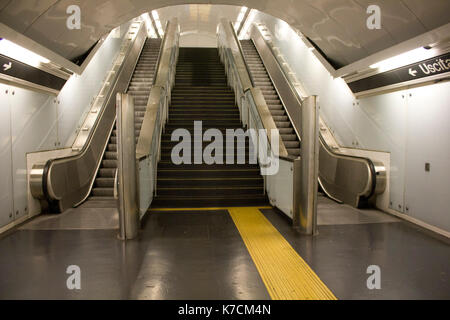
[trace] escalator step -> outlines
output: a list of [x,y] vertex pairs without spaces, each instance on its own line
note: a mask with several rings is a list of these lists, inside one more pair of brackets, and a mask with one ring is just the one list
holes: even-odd
[[[127,93],[133,96],[135,108],[135,129],[136,141],[139,136],[151,88],[153,84],[153,79],[161,45],[161,40],[155,39],[147,39],[131,79]],[[112,133],[101,163],[97,176],[94,183],[94,187],[90,195],[90,199],[102,200],[103,199],[112,199],[114,191],[114,180],[117,167],[117,131],[115,128]]]
[[274,122],[279,130],[289,155],[296,156],[300,156],[300,142],[297,137],[289,118],[283,106],[276,90],[268,73],[256,48],[251,40],[244,40],[240,42],[243,49],[245,59],[249,67],[256,86],[260,88],[266,101],[266,103],[272,115]]

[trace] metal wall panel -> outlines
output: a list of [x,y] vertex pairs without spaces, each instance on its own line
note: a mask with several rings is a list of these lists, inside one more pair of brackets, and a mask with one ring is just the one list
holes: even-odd
[[10,125],[11,121],[10,112],[10,104],[9,87],[0,83],[0,178],[0,227],[4,226],[14,221],[13,208],[13,203],[11,161],[11,130]]

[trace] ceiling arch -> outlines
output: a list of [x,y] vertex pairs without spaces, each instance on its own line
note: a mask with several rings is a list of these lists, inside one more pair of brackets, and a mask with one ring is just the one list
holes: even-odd
[[[450,22],[450,1],[445,0],[312,0],[150,0],[5,0],[0,0],[0,22],[62,56],[70,60],[84,54],[104,35],[114,28],[145,12],[165,7],[186,4],[218,4],[250,7],[284,20],[311,40],[323,53],[336,68],[344,66],[412,38],[447,24]],[[70,30],[65,26],[68,15],[66,11],[69,5],[79,4],[81,11],[82,30]],[[382,28],[378,30],[369,30],[366,25],[368,15],[366,11],[369,5],[380,5],[382,16]]]

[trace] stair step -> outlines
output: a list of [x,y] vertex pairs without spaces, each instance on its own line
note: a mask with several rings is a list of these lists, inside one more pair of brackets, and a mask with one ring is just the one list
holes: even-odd
[[265,206],[269,205],[266,195],[248,195],[244,194],[239,196],[205,197],[198,197],[186,196],[182,197],[166,196],[158,196],[152,204],[152,208],[156,209],[159,208],[167,208],[212,207],[229,207],[252,206]]
[[220,187],[216,186],[208,187],[189,187],[183,188],[179,186],[171,188],[165,187],[158,188],[158,195],[161,196],[193,196],[191,197],[204,196],[210,197],[217,196],[238,196],[244,194],[249,196],[254,195],[263,195],[264,191],[263,184],[257,186],[253,186],[245,187],[241,186],[229,187]]
[[198,178],[188,178],[190,179],[180,178],[176,179],[170,178],[162,178],[158,179],[157,189],[164,187],[169,188],[169,187],[173,188],[180,187],[184,188],[191,187],[229,187],[251,187],[255,186],[260,187],[264,182],[262,177],[245,178],[239,177],[233,178],[206,178],[202,179]]

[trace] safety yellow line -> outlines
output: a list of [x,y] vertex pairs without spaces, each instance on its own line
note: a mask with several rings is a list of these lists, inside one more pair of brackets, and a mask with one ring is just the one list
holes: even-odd
[[297,253],[277,230],[265,217],[257,208],[230,208],[229,212],[244,241],[247,248],[271,297],[274,300],[337,300],[333,294],[308,265]]

